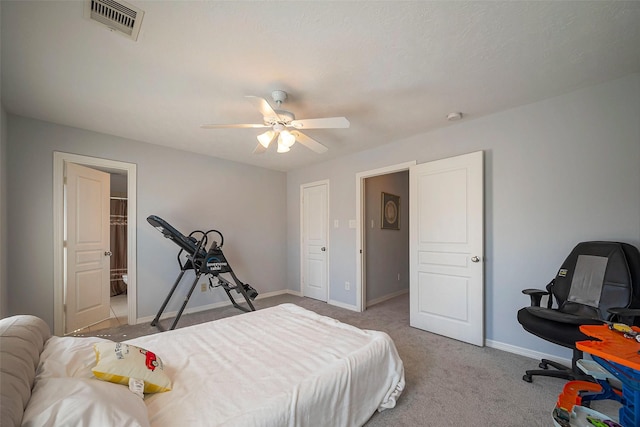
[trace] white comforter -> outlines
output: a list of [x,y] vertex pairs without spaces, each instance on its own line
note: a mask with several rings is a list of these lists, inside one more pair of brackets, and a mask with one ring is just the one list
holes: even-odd
[[173,380],[173,391],[146,396],[145,400],[151,426],[332,426],[359,426],[366,422],[375,411],[393,407],[404,386],[403,364],[390,337],[382,332],[361,330],[291,304],[278,306],[204,324],[134,339],[127,342],[150,349],[163,359],[166,374]]

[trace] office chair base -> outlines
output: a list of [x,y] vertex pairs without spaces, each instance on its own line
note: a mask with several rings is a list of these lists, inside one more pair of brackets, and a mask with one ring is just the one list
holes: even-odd
[[546,359],[541,359],[541,362],[539,363],[539,367],[544,370],[548,369],[549,365],[556,369],[562,371],[568,371],[569,373],[573,373],[571,369],[564,365],[554,361]]
[[525,374],[522,378],[525,381],[531,383],[533,382],[533,375],[552,377],[564,379],[569,380],[575,380],[576,376],[572,372],[568,371],[554,370],[546,370],[527,370]]
[[[575,373],[571,368],[551,360],[546,359],[542,359],[539,365],[540,370],[527,370],[522,379],[527,382],[531,383],[534,375],[551,377],[565,379],[570,381],[575,380],[581,380],[593,382],[593,378],[584,374]],[[556,369],[549,369],[549,366],[550,366]]]

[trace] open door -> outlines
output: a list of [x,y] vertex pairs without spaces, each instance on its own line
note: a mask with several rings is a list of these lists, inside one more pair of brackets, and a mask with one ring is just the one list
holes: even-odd
[[410,167],[410,325],[417,328],[480,346],[484,346],[484,331],[483,212],[483,151],[463,155]]
[[66,163],[66,282],[65,307],[66,311],[65,334],[81,328],[100,322],[110,317],[110,240],[109,229],[110,223],[109,212],[110,178],[109,174],[72,163]]

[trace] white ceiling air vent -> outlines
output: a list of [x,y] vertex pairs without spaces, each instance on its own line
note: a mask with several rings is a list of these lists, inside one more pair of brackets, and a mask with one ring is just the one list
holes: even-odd
[[143,16],[144,16],[144,11],[121,0],[85,0],[84,12],[84,16],[101,24],[106,26],[111,30],[120,33],[133,40],[137,40]]

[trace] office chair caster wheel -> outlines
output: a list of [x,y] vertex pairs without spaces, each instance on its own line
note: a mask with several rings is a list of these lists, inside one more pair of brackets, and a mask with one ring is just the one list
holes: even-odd
[[532,383],[532,376],[530,375],[526,375],[526,374],[521,378],[525,381],[529,383]]
[[544,362],[541,362],[538,366],[540,367],[538,368],[544,369],[548,369],[548,364]]

